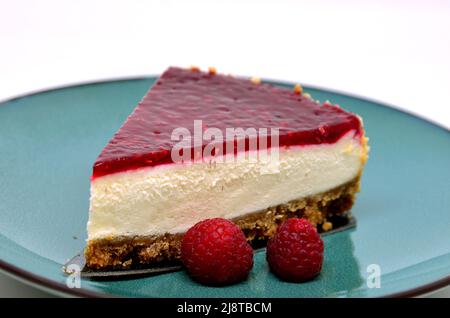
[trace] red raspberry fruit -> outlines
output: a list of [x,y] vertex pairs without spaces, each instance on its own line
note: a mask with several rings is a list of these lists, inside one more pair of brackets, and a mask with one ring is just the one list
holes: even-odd
[[315,227],[306,219],[290,218],[280,225],[275,235],[268,243],[266,256],[270,268],[277,276],[286,281],[299,282],[311,279],[319,274],[322,268],[324,247],[323,242]]
[[233,223],[227,220],[219,218],[215,218],[202,221],[190,228],[184,236],[181,247],[181,257],[184,264],[191,276],[199,282],[210,285],[222,285],[236,283],[246,278],[253,266],[253,249],[248,243],[243,233],[239,227]]

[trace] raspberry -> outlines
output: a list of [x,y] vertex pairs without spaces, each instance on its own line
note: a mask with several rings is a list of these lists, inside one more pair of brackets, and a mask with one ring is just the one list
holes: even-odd
[[203,220],[190,228],[184,236],[181,247],[181,256],[183,263],[192,277],[202,283],[212,285],[222,285],[236,283],[246,278],[253,266],[253,249],[248,243],[243,233],[238,226],[227,220],[219,218]]
[[294,218],[290,218],[280,225],[275,235],[268,243],[266,256],[270,269],[280,278],[287,281],[299,282],[311,279],[319,274],[322,268],[324,247],[323,242],[315,227],[305,219]]

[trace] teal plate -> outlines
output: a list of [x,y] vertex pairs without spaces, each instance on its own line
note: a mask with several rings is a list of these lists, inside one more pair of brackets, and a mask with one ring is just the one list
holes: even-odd
[[[356,228],[324,237],[325,245],[325,259],[322,273],[316,280],[300,284],[282,282],[269,272],[265,259],[265,253],[256,253],[254,268],[247,281],[228,287],[206,287],[193,282],[184,271],[149,277],[137,277],[112,281],[82,279],[80,288],[68,288],[60,266],[84,247],[86,235],[85,227],[88,215],[89,183],[92,163],[105,144],[133,109],[156,78],[137,79],[103,82],[55,89],[13,99],[0,104],[0,268],[12,275],[44,288],[65,294],[92,296],[193,297],[354,297],[411,296],[430,291],[450,283],[450,132],[430,122],[379,103],[325,90],[305,87],[318,100],[330,100],[362,116],[370,139],[371,153],[362,181],[362,190],[352,211],[359,221]],[[379,286],[375,283],[373,269],[380,271]],[[292,84],[274,83],[284,87]]]

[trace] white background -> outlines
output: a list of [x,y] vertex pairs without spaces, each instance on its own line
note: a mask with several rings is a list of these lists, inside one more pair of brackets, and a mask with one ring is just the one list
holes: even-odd
[[[12,1],[0,0],[0,100],[39,89],[94,80],[161,73],[168,65],[184,66],[197,65],[203,68],[214,66],[221,72],[286,80],[330,88],[377,99],[421,115],[450,129],[450,1],[333,1],[329,0],[303,1],[166,1]],[[44,295],[0,275],[0,296]],[[438,295],[450,295],[448,291]]]

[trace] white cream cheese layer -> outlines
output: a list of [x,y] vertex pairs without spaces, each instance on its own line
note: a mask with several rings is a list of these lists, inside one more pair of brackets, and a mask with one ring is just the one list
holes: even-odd
[[345,183],[356,177],[364,163],[365,150],[358,138],[354,138],[354,132],[349,132],[336,143],[285,148],[280,148],[278,161],[275,163],[242,161],[222,163],[211,165],[207,163],[185,164],[171,164],[122,172],[96,178],[91,184],[90,214],[88,225],[88,240],[121,235],[154,235],[184,232],[193,225],[202,220],[215,217],[232,218],[262,210],[269,207],[329,190]]

